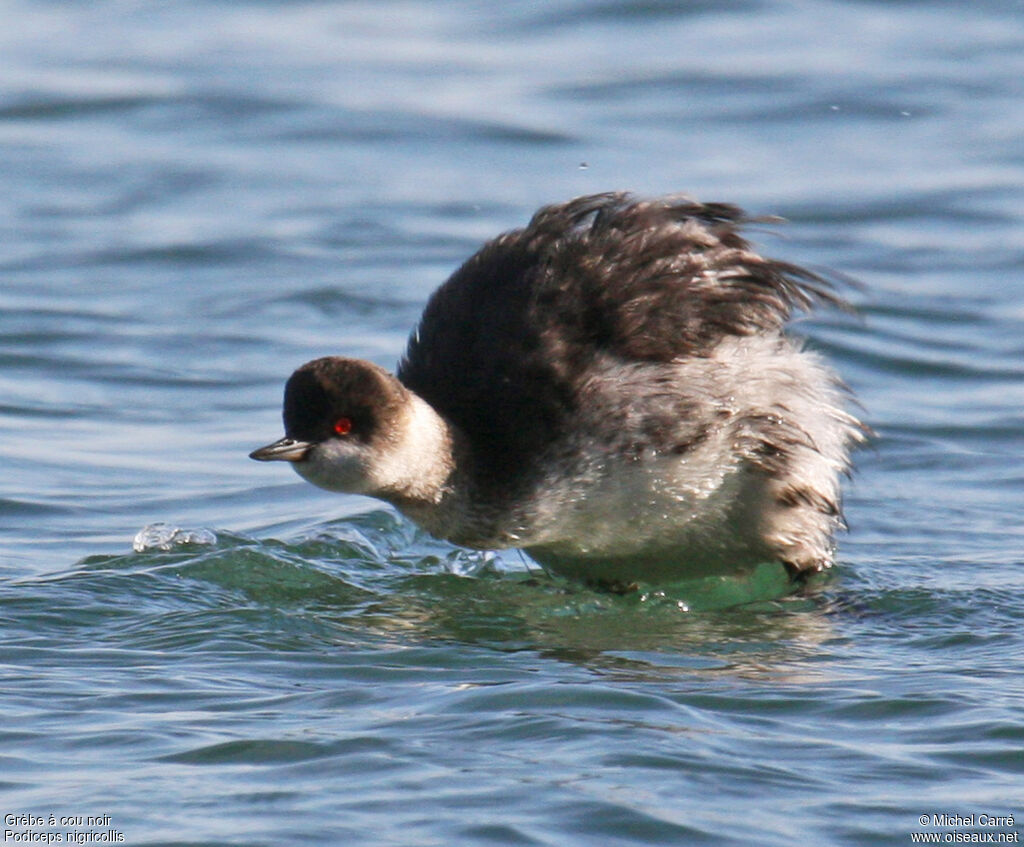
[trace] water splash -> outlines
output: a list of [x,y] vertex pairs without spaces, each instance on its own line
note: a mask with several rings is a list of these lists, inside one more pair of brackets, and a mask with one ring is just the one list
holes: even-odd
[[157,522],[143,527],[134,537],[132,547],[135,552],[140,553],[151,551],[170,551],[186,545],[196,545],[211,546],[217,544],[217,536],[213,531],[204,528],[194,529],[185,529],[163,522]]

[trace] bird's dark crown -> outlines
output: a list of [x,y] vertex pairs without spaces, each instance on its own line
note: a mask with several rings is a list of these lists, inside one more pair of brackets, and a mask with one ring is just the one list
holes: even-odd
[[338,357],[325,357],[306,363],[293,373],[285,387],[283,417],[287,437],[315,443],[335,436],[337,423],[344,418],[350,421],[351,429],[346,434],[368,442],[386,435],[397,419],[408,400],[406,392],[398,382],[382,368],[363,360]]

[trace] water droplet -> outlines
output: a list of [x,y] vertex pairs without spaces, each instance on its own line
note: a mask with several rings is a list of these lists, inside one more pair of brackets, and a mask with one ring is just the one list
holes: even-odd
[[164,522],[158,522],[142,528],[134,537],[132,546],[134,551],[139,553],[153,550],[168,551],[183,545],[214,545],[217,540],[216,534],[210,530],[202,528],[193,530],[183,529]]

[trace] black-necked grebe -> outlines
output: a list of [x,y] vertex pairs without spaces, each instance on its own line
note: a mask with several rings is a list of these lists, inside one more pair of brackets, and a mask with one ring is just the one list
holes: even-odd
[[834,532],[842,526],[839,477],[848,467],[848,449],[864,437],[865,428],[845,408],[845,392],[822,361],[782,331],[792,312],[837,299],[819,276],[796,266],[758,256],[738,232],[746,218],[737,207],[672,197],[647,201],[612,192],[541,208],[526,227],[499,236],[474,254],[430,299],[395,375],[361,359],[319,358],[294,371],[284,390],[284,438],[250,454],[256,460],[286,460],[307,480],[325,489],[369,495],[390,502],[427,531],[457,544],[483,549],[522,548],[551,571],[599,583],[653,582],[736,571],[765,560],[780,560],[795,577],[831,565]]

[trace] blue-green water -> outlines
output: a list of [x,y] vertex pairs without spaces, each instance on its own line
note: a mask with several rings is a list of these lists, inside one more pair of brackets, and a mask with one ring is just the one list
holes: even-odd
[[[304,845],[911,844],[913,835],[982,832],[1008,838],[1024,828],[1024,7],[1016,0],[889,2],[449,2],[12,2],[0,2],[0,724],[0,814],[41,816],[4,821],[4,844],[91,831],[125,845]],[[245,453],[279,434],[280,386],[296,364],[333,352],[393,365],[428,293],[485,238],[524,222],[537,205],[616,187],[649,194],[680,190],[787,217],[791,224],[755,235],[769,254],[858,277],[860,320],[825,314],[800,325],[855,389],[880,437],[858,456],[838,570],[806,594],[729,608],[730,586],[613,596],[550,580],[515,554],[471,555],[430,539],[377,503],[318,492],[281,468],[252,464]],[[1015,815],[1015,823],[983,823],[982,815]]]

